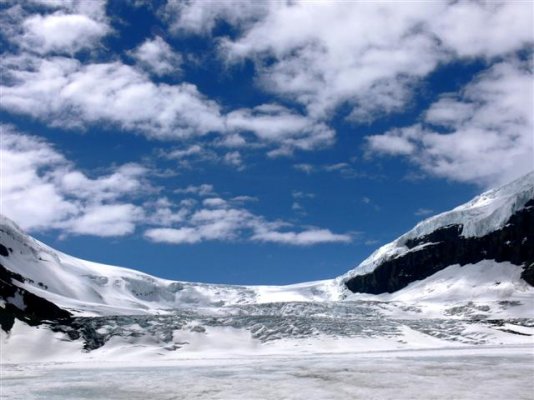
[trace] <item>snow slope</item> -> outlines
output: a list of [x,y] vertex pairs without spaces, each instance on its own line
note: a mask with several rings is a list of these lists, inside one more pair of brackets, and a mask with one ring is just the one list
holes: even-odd
[[321,301],[334,300],[339,297],[338,285],[332,280],[311,282],[285,286],[244,286],[183,282],[162,279],[130,269],[96,263],[79,259],[57,251],[23,233],[14,223],[5,217],[0,216],[0,244],[11,250],[7,256],[0,256],[0,263],[6,268],[27,278],[21,287],[77,315],[149,314],[167,312],[175,308],[194,307],[209,307],[229,305],[289,301]]

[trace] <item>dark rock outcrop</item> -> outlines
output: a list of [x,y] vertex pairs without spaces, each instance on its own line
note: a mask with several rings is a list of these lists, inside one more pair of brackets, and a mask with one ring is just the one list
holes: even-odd
[[7,269],[0,263],[0,298],[4,303],[4,307],[0,307],[0,328],[6,332],[10,331],[16,318],[32,326],[39,325],[46,322],[55,321],[62,321],[67,322],[71,320],[72,316],[69,312],[60,308],[51,302],[26,290],[18,286],[14,281],[21,283],[25,281],[24,277]]
[[9,253],[8,248],[7,248],[2,244],[0,242],[0,255],[6,257],[10,256],[9,255]]
[[[502,228],[481,237],[465,237],[461,236],[463,225],[450,225],[439,229],[427,235],[418,238],[407,240],[405,244],[408,249],[414,249],[397,257],[388,259],[371,272],[364,275],[355,276],[345,282],[346,286],[350,291],[355,292],[378,294],[387,292],[392,293],[405,287],[413,281],[424,279],[453,264],[465,265],[479,262],[486,259],[501,262],[506,261],[516,265],[523,265],[524,269],[521,277],[534,287],[534,198],[526,203],[525,207],[513,214]],[[422,245],[426,245],[419,249],[415,248]]]

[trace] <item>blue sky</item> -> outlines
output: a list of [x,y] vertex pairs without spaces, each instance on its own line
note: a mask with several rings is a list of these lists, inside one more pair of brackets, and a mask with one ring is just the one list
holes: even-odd
[[38,239],[62,251],[86,259],[134,268],[169,279],[247,284],[281,284],[334,277],[356,265],[378,247],[397,237],[422,219],[461,204],[483,190],[509,181],[533,169],[533,159],[532,2],[458,2],[386,3],[271,1],[51,1],[34,0],[22,2],[8,1],[0,5],[1,42],[1,211]]

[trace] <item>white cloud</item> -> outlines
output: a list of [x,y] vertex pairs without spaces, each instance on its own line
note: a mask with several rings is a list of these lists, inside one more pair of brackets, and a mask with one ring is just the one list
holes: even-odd
[[303,172],[307,174],[311,174],[315,169],[315,168],[312,164],[306,163],[304,163],[294,164],[293,168],[299,171]]
[[257,202],[258,200],[258,198],[253,196],[239,195],[241,196],[237,196],[231,199],[232,201],[240,203],[253,202]]
[[39,14],[30,16],[22,23],[23,33],[18,39],[18,44],[30,51],[42,54],[49,53],[64,53],[72,54],[81,49],[94,47],[102,37],[110,32],[109,26],[105,23],[92,19],[84,14],[66,14],[62,12],[56,12],[56,13],[44,16]]
[[340,234],[335,234],[326,229],[311,229],[301,232],[289,232],[263,231],[257,232],[252,239],[263,242],[269,242],[304,246],[313,245],[321,243],[346,243],[351,241],[352,239],[350,235]]
[[179,203],[178,207],[166,197],[161,197],[153,201],[148,201],[143,204],[143,208],[145,209],[151,210],[151,212],[145,212],[145,218],[144,222],[151,225],[162,226],[169,226],[176,223],[181,223],[187,218],[190,213],[190,209],[196,204],[196,201],[192,199],[184,199]]
[[215,27],[218,21],[225,20],[229,22],[233,25],[248,24],[262,16],[267,12],[268,6],[268,2],[260,2],[237,0],[205,0],[201,1],[169,1],[162,11],[164,18],[168,20],[172,31],[179,33],[209,34]]
[[226,117],[226,124],[229,131],[246,132],[251,132],[262,142],[275,144],[279,147],[268,154],[275,156],[291,154],[294,149],[311,150],[327,146],[333,143],[335,135],[334,131],[324,124],[306,116],[297,113],[285,107],[273,104],[265,104],[251,109],[241,109],[230,112]]
[[353,239],[349,234],[336,234],[326,229],[312,228],[296,230],[291,230],[292,225],[282,221],[269,221],[264,218],[221,198],[214,197],[203,200],[202,207],[195,210],[188,209],[188,217],[168,228],[153,228],[145,230],[145,237],[151,241],[175,244],[189,244],[212,240],[222,241],[245,240],[256,242],[268,242],[302,246],[322,243],[349,242]]
[[320,119],[329,115],[341,104],[349,105],[351,119],[366,121],[376,118],[384,113],[400,110],[410,98],[413,84],[430,73],[439,65],[459,57],[492,57],[506,55],[532,44],[532,2],[498,1],[489,2],[445,1],[403,3],[387,2],[321,2],[300,0],[251,2],[243,1],[218,2],[192,0],[175,5],[172,1],[164,13],[178,32],[208,35],[219,20],[223,20],[237,28],[237,36],[233,38],[224,37],[221,41],[221,54],[232,62],[248,58],[256,63],[260,83],[264,89],[292,99],[307,107],[309,117]]
[[336,172],[340,174],[346,178],[352,178],[360,176],[357,170],[350,164],[346,162],[339,162],[341,163],[327,164],[320,167],[327,172]]
[[227,203],[224,199],[220,198],[210,198],[203,200],[203,203],[202,203],[205,207],[212,208],[217,208],[224,207],[228,204]]
[[291,209],[297,212],[301,215],[307,215],[303,205],[301,203],[302,200],[311,199],[315,198],[315,194],[301,191],[295,191],[297,190],[293,191],[292,191],[291,195],[294,200],[292,204]]
[[204,143],[202,146],[197,144],[191,145],[170,150],[165,149],[160,154],[167,159],[176,160],[181,167],[191,169],[195,163],[196,164],[206,162],[224,164],[236,168],[238,171],[244,169],[244,164],[241,152],[236,150],[223,153],[219,145],[212,145],[208,143]]
[[[222,140],[214,140],[213,145],[236,147],[246,145],[239,132],[253,133],[254,145],[273,148],[268,154],[272,156],[289,155],[296,149],[311,150],[332,144],[335,133],[324,124],[280,106],[271,104],[260,106],[253,109],[240,109],[224,115],[217,103],[204,97],[195,86],[187,83],[172,85],[152,82],[147,76],[135,68],[118,62],[83,64],[78,60],[64,57],[42,58],[27,55],[17,56],[9,55],[0,60],[0,70],[3,78],[1,108],[10,112],[29,115],[55,127],[68,128],[83,128],[100,123],[111,123],[124,130],[143,133],[150,138],[182,140],[202,136],[210,132],[217,133]],[[219,159],[230,165],[242,167],[240,153],[232,152],[220,157],[213,151],[194,144],[187,149],[172,152],[172,158],[198,157]]]
[[414,215],[419,216],[428,216],[434,213],[435,212],[431,209],[423,208],[418,208],[414,213]]
[[532,18],[534,7],[532,2],[512,1],[501,1],[488,2],[460,1],[449,5],[444,13],[439,15],[430,27],[433,33],[440,39],[447,48],[451,49],[458,55],[464,57],[475,57],[479,56],[490,57],[506,54],[514,51],[526,45],[532,44],[533,39],[532,24]]
[[93,0],[89,1],[71,0],[27,0],[25,3],[30,6],[35,5],[43,6],[55,11],[61,10],[75,14],[80,14],[85,15],[93,19],[101,21],[106,19],[106,8],[107,0]]
[[[209,138],[214,146],[233,147],[268,147],[270,156],[289,155],[296,149],[309,150],[331,145],[335,133],[321,122],[278,105],[268,104],[251,109],[245,108],[233,111],[222,111],[222,106],[202,95],[195,85],[185,82],[170,84],[154,82],[146,72],[158,76],[167,76],[178,73],[182,62],[181,55],[159,36],[148,39],[128,53],[137,61],[136,66],[126,65],[113,56],[114,62],[94,62],[94,53],[84,63],[72,56],[79,50],[95,48],[104,36],[111,32],[104,1],[79,2],[75,1],[56,2],[35,0],[31,3],[9,7],[1,17],[3,37],[20,47],[18,54],[4,53],[0,64],[2,101],[0,107],[9,112],[32,116],[54,127],[84,129],[97,124],[111,125],[123,130],[143,134],[151,138],[182,140],[217,133]],[[222,155],[214,154],[222,162],[239,168],[243,167],[241,154],[234,151]],[[214,2],[213,9],[233,9]],[[189,5],[183,3],[168,7],[183,9]],[[40,5],[41,15],[30,7],[36,4]],[[241,133],[247,134],[248,142]],[[213,12],[216,20],[218,11]]]
[[193,145],[189,147],[184,149],[176,149],[171,151],[167,153],[166,154],[167,157],[172,159],[176,159],[180,160],[193,155],[197,155],[202,154],[204,153],[204,149],[199,145]]
[[196,186],[194,185],[190,185],[185,188],[176,189],[174,192],[176,193],[187,194],[194,194],[200,196],[210,196],[215,195],[214,189],[213,185],[209,184],[203,184]]
[[148,239],[152,241],[161,243],[182,244],[191,244],[200,242],[203,238],[199,235],[198,231],[193,228],[181,228],[177,229],[167,228],[154,228],[146,231],[144,235]]
[[84,210],[82,215],[66,222],[59,224],[63,229],[70,233],[108,237],[111,236],[121,236],[133,233],[137,222],[143,219],[144,214],[142,209],[132,204],[98,204],[96,205],[90,205]]
[[18,2],[7,0],[0,14],[0,31],[6,40],[18,46],[25,51],[42,55],[47,53],[66,54],[73,54],[80,50],[96,48],[104,36],[112,32],[105,10],[106,2],[98,0],[87,1],[69,0],[60,1],[48,0],[28,0],[24,2]]
[[199,209],[193,213],[184,225],[171,228],[153,228],[145,231],[145,237],[155,242],[160,242],[178,244],[188,244],[202,242],[200,241],[215,240],[226,241],[238,239],[251,222],[255,218],[252,214],[245,210],[228,208],[211,208],[211,204],[208,204],[208,208]]
[[124,200],[127,196],[139,193],[143,184],[144,168],[133,164],[129,164],[119,167],[109,175],[91,178],[76,168],[46,141],[33,136],[23,135],[6,125],[1,125],[0,156],[0,176],[1,212],[15,221],[25,229],[32,231],[58,229],[65,233],[80,234],[89,234],[99,236],[114,236],[123,235],[133,232],[136,222],[142,217],[142,209]]
[[401,129],[393,129],[384,135],[374,135],[366,138],[369,146],[372,151],[392,155],[409,155],[415,152],[416,148],[417,148],[411,140],[415,140],[423,135],[422,134],[419,124],[412,127]]
[[222,130],[223,124],[217,104],[204,98],[192,84],[169,85],[153,83],[143,74],[132,67],[118,62],[82,65],[78,60],[61,57],[47,59],[19,56],[7,56],[2,60],[1,67],[7,83],[0,87],[2,94],[1,107],[8,111],[30,115],[56,126],[67,127],[85,126],[92,123],[112,122],[123,129],[142,132],[151,137],[158,138],[181,138],[194,135],[201,135],[211,131]]
[[339,173],[342,177],[347,178],[352,178],[360,176],[357,170],[350,164],[346,162],[338,162],[340,163],[328,164],[318,164],[314,165],[307,163],[302,163],[293,165],[293,168],[297,170],[305,173],[309,175],[313,173],[323,172],[334,173]]
[[182,56],[173,50],[168,43],[163,40],[160,36],[157,36],[153,39],[148,39],[132,52],[130,53],[142,67],[146,69],[151,73],[157,76],[162,76],[171,75],[178,76],[181,72]]
[[230,59],[238,60],[249,57],[256,60],[263,88],[288,97],[306,106],[309,115],[319,118],[328,117],[340,104],[347,103],[351,105],[353,118],[367,120],[375,114],[397,110],[404,105],[409,96],[408,90],[414,79],[425,76],[435,68],[441,57],[432,35],[417,31],[416,27],[440,9],[423,3],[395,5],[395,3],[317,2],[298,1],[289,3],[278,3],[278,7],[272,7],[266,17],[253,25],[234,41],[228,40],[223,41],[222,49]]
[[201,204],[187,197],[177,204],[165,197],[145,201],[141,206],[128,199],[135,197],[145,198],[154,194],[150,189],[150,183],[146,181],[147,169],[136,164],[126,164],[115,168],[110,174],[91,177],[77,168],[47,142],[36,137],[19,133],[9,126],[1,125],[0,154],[1,212],[29,231],[59,230],[62,235],[75,234],[107,237],[132,234],[139,225],[154,227],[145,230],[145,236],[152,241],[178,243],[195,243],[208,240],[243,240],[308,245],[324,242],[344,242],[351,239],[348,235],[327,234],[328,230],[314,228],[294,231],[288,229],[291,225],[282,221],[270,221],[243,208],[239,205],[254,198],[243,196],[227,200],[216,196],[212,185],[204,184],[176,190],[177,194],[193,194],[207,197]]
[[233,166],[239,169],[243,169],[243,162],[240,151],[233,151],[225,154],[223,158],[224,162],[229,165]]
[[[176,34],[212,34],[221,20],[236,28],[232,35],[217,39],[222,56],[231,63],[248,59],[256,64],[256,80],[261,88],[283,98],[283,104],[298,105],[292,108],[275,104],[232,110],[202,95],[195,85],[184,82],[172,85],[154,82],[146,71],[158,75],[173,74],[181,56],[158,35],[147,40],[132,52],[138,61],[136,67],[117,62],[80,61],[66,55],[97,46],[102,37],[111,32],[104,1],[59,1],[31,0],[8,8],[0,20],[6,38],[20,45],[17,55],[6,53],[0,62],[2,100],[0,106],[5,111],[33,117],[54,127],[83,129],[103,124],[158,139],[189,140],[172,156],[187,165],[188,159],[213,160],[243,169],[246,158],[245,149],[263,147],[271,157],[291,155],[296,150],[309,151],[331,146],[336,136],[327,123],[339,110],[352,121],[369,121],[389,112],[401,111],[409,101],[418,82],[441,65],[460,58],[485,58],[490,65],[532,45],[532,4],[528,2],[456,2],[442,1],[399,4],[392,2],[347,2],[267,1],[263,2],[190,0],[182,2],[170,2],[160,11]],[[504,86],[513,84],[506,73],[494,72],[495,84],[475,85],[456,96],[445,97],[431,107],[423,117],[422,124],[368,137],[369,148],[375,152],[409,157],[426,171],[435,175],[468,182],[495,184],[515,176],[512,163],[519,163],[518,171],[525,171],[533,145],[525,133],[530,124],[521,122],[527,102],[512,100],[513,94],[504,96],[511,102],[492,109],[487,105],[496,103],[495,92],[509,93]],[[316,171],[337,171],[349,177],[358,173],[346,163],[315,166],[300,163],[294,167],[309,173]],[[507,114],[507,123],[491,122],[490,113],[494,119]],[[41,14],[34,14],[28,5],[40,4]],[[494,161],[506,156],[502,172]],[[191,143],[201,137],[209,145]],[[459,153],[455,148],[455,142],[464,146]],[[520,138],[513,137],[514,128]],[[507,108],[519,107],[517,112]]]
[[124,195],[143,191],[144,184],[142,178],[147,173],[147,169],[137,164],[126,164],[119,167],[110,175],[92,179],[88,178],[85,174],[77,170],[59,171],[55,179],[61,186],[66,191],[72,194],[72,196],[82,198],[88,198],[92,197],[94,201],[115,200]]
[[487,186],[502,184],[522,175],[534,168],[534,93],[532,68],[530,64],[518,60],[496,64],[478,76],[458,95],[449,95],[432,104],[423,117],[422,123],[404,128],[394,129],[383,134],[368,137],[369,151],[377,153],[406,156],[428,173],[445,178]]

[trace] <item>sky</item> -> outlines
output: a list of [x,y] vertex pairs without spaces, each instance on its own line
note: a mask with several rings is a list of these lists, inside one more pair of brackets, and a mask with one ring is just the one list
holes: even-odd
[[133,268],[168,279],[239,284],[283,284],[336,277],[357,265],[378,247],[396,238],[421,220],[464,203],[486,189],[504,184],[534,169],[533,3],[529,1],[419,1],[401,2],[191,0],[187,1],[97,0],[1,0],[0,5],[0,211],[34,237],[63,252],[89,260]]

